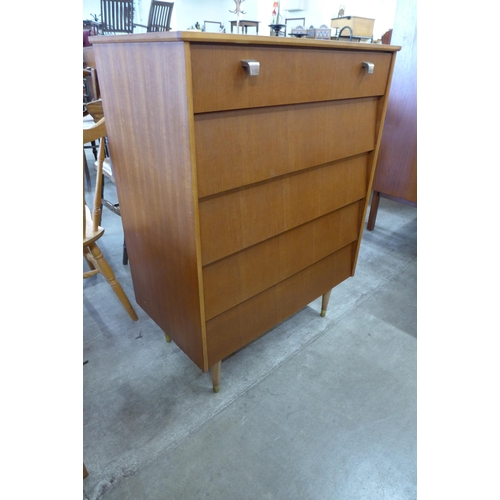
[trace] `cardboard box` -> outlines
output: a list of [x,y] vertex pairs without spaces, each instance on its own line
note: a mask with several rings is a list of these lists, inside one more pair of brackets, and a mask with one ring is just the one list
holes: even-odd
[[[334,36],[336,31],[340,31],[344,26],[349,26],[353,32],[353,36],[363,37],[367,37],[372,38],[373,36],[374,19],[367,18],[354,16],[347,16],[331,19],[331,28],[337,28],[339,29],[334,31]],[[342,36],[348,36],[350,31],[345,30],[342,34]]]

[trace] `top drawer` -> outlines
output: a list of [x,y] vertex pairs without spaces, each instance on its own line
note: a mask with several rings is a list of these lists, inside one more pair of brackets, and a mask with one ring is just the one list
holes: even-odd
[[[372,51],[353,51],[316,48],[276,47],[210,44],[201,44],[191,43],[191,54],[194,109],[195,113],[266,106],[383,95],[386,91],[387,82],[391,63],[392,54]],[[260,75],[250,77],[240,62],[246,59],[260,62]],[[371,75],[361,66],[364,61],[374,63],[374,70]]]

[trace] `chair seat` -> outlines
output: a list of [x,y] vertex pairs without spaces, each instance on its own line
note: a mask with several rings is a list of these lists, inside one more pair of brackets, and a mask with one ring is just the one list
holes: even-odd
[[86,222],[85,234],[85,238],[83,240],[83,246],[85,247],[99,239],[104,233],[104,228],[98,226],[97,231],[93,232],[93,222],[90,210],[88,206],[85,206],[86,216],[85,222]]

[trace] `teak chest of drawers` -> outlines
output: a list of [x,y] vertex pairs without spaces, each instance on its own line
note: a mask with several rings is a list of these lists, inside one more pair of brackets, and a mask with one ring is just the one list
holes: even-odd
[[[214,389],[218,391],[221,360],[269,330],[317,298],[323,295],[323,315],[332,288],[354,274],[396,53],[400,47],[271,37],[183,32],[93,37],[97,68],[135,294],[137,302],[170,338],[205,372],[211,367]],[[258,61],[260,74],[251,77],[241,61]]]

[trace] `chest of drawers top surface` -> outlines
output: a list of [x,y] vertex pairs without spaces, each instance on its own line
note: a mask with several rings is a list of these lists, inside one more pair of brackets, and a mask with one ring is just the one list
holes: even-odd
[[95,45],[111,43],[137,43],[161,41],[162,42],[174,42],[181,41],[197,43],[242,44],[289,46],[298,46],[336,48],[346,48],[350,50],[364,50],[385,51],[392,52],[400,50],[401,47],[396,46],[373,44],[364,44],[347,42],[305,39],[250,35],[240,35],[196,32],[192,31],[170,31],[168,32],[157,32],[130,34],[124,35],[102,36],[90,37],[91,43]]

